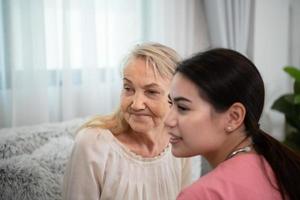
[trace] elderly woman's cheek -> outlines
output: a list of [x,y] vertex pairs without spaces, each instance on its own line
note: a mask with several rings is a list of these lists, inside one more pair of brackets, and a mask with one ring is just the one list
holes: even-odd
[[160,119],[164,119],[167,113],[169,112],[170,108],[169,104],[166,99],[166,102],[161,102],[159,105],[157,111],[158,109],[157,115]]

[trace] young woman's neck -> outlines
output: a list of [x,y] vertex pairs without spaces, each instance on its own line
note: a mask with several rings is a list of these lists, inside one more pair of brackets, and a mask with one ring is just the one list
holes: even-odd
[[[249,152],[253,151],[251,138],[246,136],[245,132],[241,131],[235,133],[233,133],[229,136],[220,149],[216,152],[210,154],[206,158],[212,167],[214,168],[223,162],[231,157],[236,156],[239,154],[249,153]],[[251,147],[249,148],[251,149],[247,148],[244,150],[242,150],[246,147]]]

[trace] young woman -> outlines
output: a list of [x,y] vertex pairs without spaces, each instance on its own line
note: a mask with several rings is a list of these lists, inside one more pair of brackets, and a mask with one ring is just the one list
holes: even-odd
[[178,60],[178,55],[173,49],[160,44],[147,43],[136,46],[128,57],[123,73],[123,86],[119,111],[107,117],[98,117],[88,122],[82,127],[75,140],[75,144],[64,176],[64,199],[77,200],[81,199],[88,200],[106,199],[139,200],[174,200],[182,188],[191,182],[191,167],[189,159],[176,158],[172,155],[169,143],[170,138],[164,125],[163,120],[169,108],[168,99],[169,88]]
[[261,199],[266,200],[288,199],[293,200],[300,199],[300,157],[259,128],[259,120],[263,110],[264,98],[264,86],[262,78],[254,64],[244,56],[235,51],[226,49],[214,49],[196,55],[180,63],[171,85],[170,96],[171,109],[166,117],[165,123],[171,136],[172,152],[176,157],[187,157],[201,154],[206,158],[212,166],[213,170],[182,191],[177,199],[182,200],[210,199],[251,200]]

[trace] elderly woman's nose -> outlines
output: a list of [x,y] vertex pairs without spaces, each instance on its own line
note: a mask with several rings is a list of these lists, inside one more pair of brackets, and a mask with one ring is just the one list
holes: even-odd
[[134,93],[136,94],[132,97],[132,101],[131,108],[136,110],[145,109],[145,98],[143,94],[139,93]]

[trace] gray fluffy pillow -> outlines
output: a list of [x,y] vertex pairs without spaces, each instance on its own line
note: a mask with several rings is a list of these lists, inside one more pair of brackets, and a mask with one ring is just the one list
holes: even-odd
[[0,148],[1,156],[0,158],[3,159],[9,158],[15,156],[26,154],[30,154],[36,149],[40,147],[49,141],[52,137],[57,137],[63,133],[56,131],[36,131],[29,134],[20,135],[12,134],[11,137],[3,139],[0,140]]
[[52,138],[57,138],[63,136],[67,136],[74,137],[74,134],[81,125],[85,120],[83,119],[77,119],[69,121],[62,123],[55,123],[45,124],[33,126],[27,126],[23,127],[13,128],[0,129],[0,159],[6,159],[14,156],[26,154],[31,154],[32,152],[48,142]]
[[0,161],[0,199],[11,200],[57,200],[61,199],[63,174],[65,169],[65,166],[71,151],[73,143],[71,137],[63,136],[58,138],[54,138],[40,148],[35,151],[30,155],[21,155],[6,159]]

